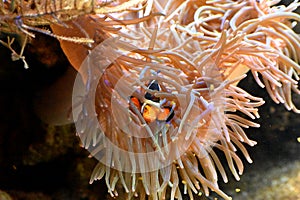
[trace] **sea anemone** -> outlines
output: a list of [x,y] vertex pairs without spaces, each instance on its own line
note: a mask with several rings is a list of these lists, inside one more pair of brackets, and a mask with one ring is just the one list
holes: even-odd
[[[300,16],[292,12],[298,5],[297,0],[288,6],[274,6],[278,1],[171,1],[149,1],[142,9],[110,15],[92,17],[95,23],[110,25],[112,29],[101,29],[102,42],[91,51],[84,49],[88,53],[79,70],[84,82],[82,86],[79,77],[74,87],[74,115],[78,134],[83,144],[99,162],[92,174],[91,182],[104,177],[111,196],[118,196],[116,184],[121,183],[129,198],[136,196],[143,200],[148,196],[153,199],[177,198],[181,200],[180,181],[183,185],[183,190],[193,200],[193,194],[203,192],[208,196],[211,189],[225,199],[231,199],[218,188],[218,171],[224,182],[228,181],[224,168],[214,150],[221,150],[224,154],[233,176],[238,180],[243,171],[243,163],[236,153],[239,149],[243,153],[248,162],[252,163],[244,144],[252,146],[257,143],[248,138],[244,131],[245,128],[260,126],[251,121],[259,117],[258,108],[264,103],[263,99],[253,96],[235,85],[250,71],[259,85],[266,88],[275,103],[284,103],[287,109],[299,112],[292,102],[291,91],[298,93],[297,82],[300,69],[298,63],[300,38],[292,29],[295,20],[299,21]],[[73,49],[65,46],[64,50],[67,55],[72,55]],[[81,29],[90,30],[88,24],[81,24]],[[154,13],[161,13],[165,16],[154,16]],[[82,58],[76,62],[77,69]],[[89,36],[93,33],[87,32]]]
[[[197,193],[201,190],[209,196],[209,188],[227,200],[230,198],[218,188],[217,179],[217,170],[221,173],[223,180],[227,182],[225,171],[212,147],[223,151],[233,174],[238,179],[243,170],[243,164],[235,152],[236,147],[242,151],[250,163],[251,159],[242,144],[244,142],[252,146],[257,143],[247,138],[242,128],[258,127],[258,125],[233,113],[239,111],[254,118],[258,116],[256,107],[263,105],[263,100],[252,96],[231,84],[239,80],[219,82],[218,77],[203,76],[194,66],[183,57],[167,51],[155,51],[147,49],[133,49],[132,45],[121,41],[109,40],[94,49],[91,54],[87,57],[80,70],[86,70],[85,74],[89,74],[83,98],[82,109],[77,118],[76,127],[83,144],[99,162],[92,175],[91,181],[101,179],[104,175],[109,192],[113,197],[118,195],[115,186],[118,181],[122,184],[129,197],[138,194],[142,200],[148,194],[154,199],[164,199],[169,185],[171,189],[171,199],[182,197],[179,188],[179,177],[181,177],[186,190],[192,199],[192,192]],[[157,109],[153,119],[149,120],[145,116],[145,112],[140,105],[147,106],[153,110]],[[165,108],[169,108],[173,115],[168,121],[166,116],[160,120],[159,115]],[[147,86],[155,80],[161,89],[158,90],[152,89]],[[82,96],[83,92],[78,89],[73,98],[75,102]],[[136,97],[141,104],[136,104],[132,101],[132,97]],[[211,68],[215,68],[212,63],[207,63]],[[75,85],[76,90],[81,85]],[[149,93],[150,99],[145,95]]]
[[[298,94],[300,93],[297,88],[298,74],[300,70],[298,63],[299,55],[299,37],[292,29],[300,19],[299,15],[292,12],[300,5],[296,0],[286,7],[281,5],[275,6],[281,1],[258,1],[250,0],[248,1],[196,1],[175,1],[161,1],[166,6],[164,7],[158,2],[154,2],[154,10],[166,13],[166,20],[157,21],[158,25],[161,21],[168,22],[167,26],[172,27],[177,32],[178,38],[183,38],[184,34],[192,36],[193,40],[198,42],[200,50],[209,50],[218,41],[223,42],[220,48],[223,48],[225,52],[214,59],[218,68],[225,79],[231,80],[245,73],[250,69],[256,81],[261,87],[265,87],[273,100],[277,103],[283,103],[287,109],[299,113],[299,111],[293,103],[291,96],[291,89]],[[195,62],[205,60],[205,53],[203,53],[197,58],[191,60]],[[226,32],[226,37],[222,38],[223,33]],[[185,40],[180,42],[184,44]],[[195,52],[199,53],[199,49]]]

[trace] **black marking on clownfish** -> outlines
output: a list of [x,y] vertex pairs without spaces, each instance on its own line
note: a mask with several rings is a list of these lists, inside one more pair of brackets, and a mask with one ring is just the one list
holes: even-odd
[[[152,80],[154,81],[151,81],[150,85],[149,83],[148,89],[159,91],[161,90],[161,88],[157,80]],[[146,92],[145,97],[145,98],[154,102],[159,102],[160,100],[160,98],[156,97],[152,94],[148,92]]]

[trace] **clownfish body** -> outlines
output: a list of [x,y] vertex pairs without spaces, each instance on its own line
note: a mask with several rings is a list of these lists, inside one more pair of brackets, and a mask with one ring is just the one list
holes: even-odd
[[143,114],[143,117],[147,123],[151,123],[155,121],[155,120],[160,121],[162,121],[169,122],[172,118],[174,114],[173,115],[173,111],[171,111],[171,108],[167,107],[162,108],[158,108],[147,104],[147,105],[144,106],[142,114]]

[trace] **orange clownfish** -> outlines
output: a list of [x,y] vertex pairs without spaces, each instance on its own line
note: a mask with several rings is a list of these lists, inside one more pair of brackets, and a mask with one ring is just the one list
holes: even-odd
[[[156,97],[152,94],[146,92],[145,96],[145,100],[142,105],[139,99],[133,96],[130,97],[130,100],[141,113],[143,117],[147,123],[151,123],[155,121],[161,121],[168,122],[173,118],[174,114],[173,108],[169,106],[160,107],[160,98]],[[161,88],[160,86],[156,80],[154,80],[149,84],[148,88],[152,90],[156,90],[160,92]]]

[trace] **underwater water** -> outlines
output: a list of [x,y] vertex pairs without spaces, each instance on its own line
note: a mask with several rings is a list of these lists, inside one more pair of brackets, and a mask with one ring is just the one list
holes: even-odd
[[[260,112],[261,118],[258,120],[261,125],[260,129],[252,129],[248,131],[249,136],[258,142],[258,144],[252,148],[248,148],[252,159],[254,163],[245,165],[245,172],[241,177],[241,181],[236,181],[233,179],[227,184],[222,184],[226,191],[235,199],[247,199],[251,200],[262,199],[284,199],[289,200],[296,199],[300,199],[299,192],[300,171],[299,167],[300,161],[299,159],[300,147],[298,139],[299,138],[300,118],[297,114],[286,111],[284,107],[279,106],[272,102],[270,98],[265,96],[266,103],[261,109]],[[258,87],[254,86],[250,91],[258,96],[263,96],[265,95],[265,91]],[[244,87],[253,81],[250,78],[240,83],[241,87]],[[295,102],[299,103],[300,99],[295,96]]]

